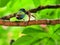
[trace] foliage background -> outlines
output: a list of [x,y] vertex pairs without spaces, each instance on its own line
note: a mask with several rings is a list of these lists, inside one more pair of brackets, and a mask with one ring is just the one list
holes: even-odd
[[[47,25],[46,27],[48,31],[46,33],[45,29],[44,29],[39,25],[35,25],[23,27],[19,26],[20,27],[13,26],[15,27],[11,26],[5,27],[0,25],[0,45],[10,45],[10,40],[12,39],[16,40],[15,41],[13,45],[60,45],[60,24],[55,25],[54,26],[52,25]],[[29,10],[37,7],[41,5],[45,5],[43,6],[55,4],[60,4],[60,0],[0,0],[0,17],[8,15],[12,13],[18,12],[17,11],[21,8],[26,8],[24,9]],[[41,11],[39,11],[33,15],[37,16],[36,17],[36,20],[45,19],[59,19],[60,18],[59,14],[60,16],[60,8],[56,9],[45,9]],[[13,21],[18,20],[16,18],[12,18],[11,21]],[[24,35],[25,34],[27,35]]]

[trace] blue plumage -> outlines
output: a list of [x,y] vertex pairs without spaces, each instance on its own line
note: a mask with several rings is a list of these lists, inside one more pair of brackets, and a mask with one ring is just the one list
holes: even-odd
[[17,14],[16,18],[19,19],[19,20],[24,18],[25,16],[25,9],[22,8],[22,10],[21,8]]
[[18,19],[22,19],[26,16],[24,15],[20,15],[20,16],[16,18]]
[[22,19],[26,16],[24,15],[22,15],[21,14],[20,19]]

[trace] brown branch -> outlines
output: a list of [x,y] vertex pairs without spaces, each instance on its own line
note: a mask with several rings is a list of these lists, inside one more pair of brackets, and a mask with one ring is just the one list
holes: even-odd
[[32,20],[28,22],[29,21],[24,22],[26,21],[20,21],[22,22],[19,21],[15,22],[17,21],[13,22],[9,21],[0,20],[0,25],[11,26],[23,26],[36,25],[44,24],[51,25],[60,24],[60,20],[39,20],[35,21],[37,20]]
[[0,19],[5,20],[11,20],[9,19],[16,16],[16,13],[12,14],[11,14],[7,16],[5,16],[1,18]]
[[60,4],[56,4],[58,5],[50,5],[44,6],[40,6],[37,8],[29,10],[31,13],[36,13],[38,11],[45,9],[55,9],[60,8]]

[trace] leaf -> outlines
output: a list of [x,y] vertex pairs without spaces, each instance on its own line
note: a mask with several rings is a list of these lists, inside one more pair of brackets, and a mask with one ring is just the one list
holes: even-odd
[[56,45],[54,40],[50,38],[47,43],[47,45]]
[[40,0],[36,1],[37,0],[32,0],[34,4],[35,7],[38,7],[40,4]]
[[11,37],[14,39],[18,39],[24,28],[25,27],[9,27],[10,28],[9,31],[10,33],[11,31],[13,36]]
[[35,29],[31,27],[27,27],[27,29],[26,27],[22,33],[25,34],[33,36],[31,37],[39,38],[48,37],[48,33],[46,32],[43,31],[45,30]]
[[30,45],[31,42],[35,40],[34,39],[32,36],[26,35],[28,36],[24,36],[18,39],[13,45]]
[[56,0],[56,4],[60,4],[60,0]]
[[3,0],[0,0],[0,7],[3,7],[7,5],[7,3],[11,0],[5,0],[7,1]]
[[58,28],[54,33],[52,37],[54,40],[60,40],[60,29]]

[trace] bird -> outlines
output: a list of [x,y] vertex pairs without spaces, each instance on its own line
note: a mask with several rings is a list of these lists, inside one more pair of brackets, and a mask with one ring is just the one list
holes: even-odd
[[20,20],[24,18],[26,14],[25,13],[25,9],[21,8],[23,9],[21,9],[17,12],[16,17],[19,21]]
[[16,15],[16,18],[19,20],[23,19],[25,16],[26,14],[28,17],[28,21],[30,21],[31,16],[35,18],[36,18],[33,14],[32,16],[30,11],[27,11],[23,8],[22,8],[20,9],[19,10]]

